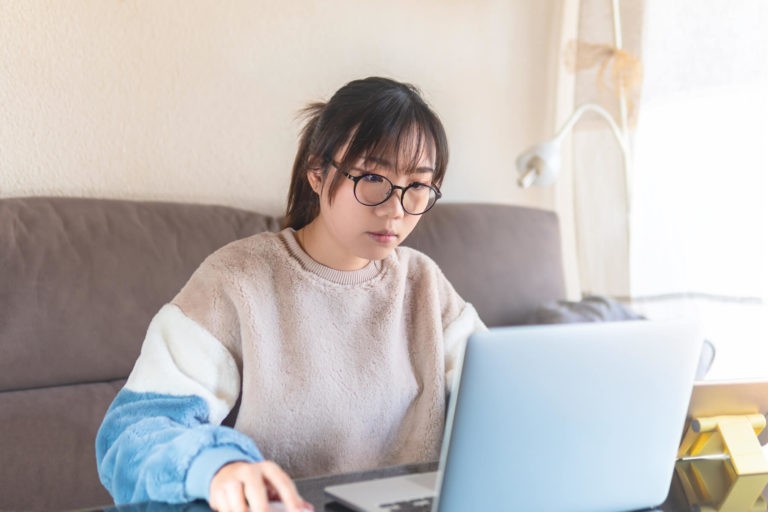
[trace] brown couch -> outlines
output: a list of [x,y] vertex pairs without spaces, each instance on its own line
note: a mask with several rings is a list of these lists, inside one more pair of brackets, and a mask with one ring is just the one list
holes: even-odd
[[[170,300],[205,256],[226,243],[263,230],[279,230],[279,219],[252,212],[218,206],[64,198],[0,198],[0,510],[56,510],[81,508],[112,503],[97,479],[93,440],[105,412],[133,366],[150,319],[164,303]],[[474,204],[440,204],[427,214],[406,243],[432,256],[465,299],[473,303],[489,326],[526,323],[540,303],[564,298],[558,222],[554,213],[513,206]]]

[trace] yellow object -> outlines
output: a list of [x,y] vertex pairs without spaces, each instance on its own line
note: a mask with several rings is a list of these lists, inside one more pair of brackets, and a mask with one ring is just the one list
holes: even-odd
[[727,460],[700,459],[696,460],[678,461],[675,468],[679,482],[689,506],[694,510],[702,512],[765,512],[767,507],[765,499],[761,495],[768,482],[768,474],[736,475]]
[[768,474],[768,462],[756,436],[766,427],[766,418],[761,414],[749,414],[747,415],[734,415],[694,418],[683,439],[678,454],[678,458],[699,458],[718,455],[727,455],[731,463],[733,472],[740,476],[758,474]]

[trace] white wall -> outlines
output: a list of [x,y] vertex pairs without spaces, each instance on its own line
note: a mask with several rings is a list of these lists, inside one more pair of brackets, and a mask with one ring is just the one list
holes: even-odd
[[65,195],[172,200],[226,204],[273,213],[282,212],[299,127],[294,114],[308,101],[325,98],[350,79],[378,74],[412,82],[421,87],[446,124],[453,155],[444,189],[446,200],[514,203],[552,208],[552,190],[517,190],[513,168],[515,155],[526,146],[551,133],[560,9],[558,0],[307,1],[201,0],[1,0],[0,5],[0,196]]

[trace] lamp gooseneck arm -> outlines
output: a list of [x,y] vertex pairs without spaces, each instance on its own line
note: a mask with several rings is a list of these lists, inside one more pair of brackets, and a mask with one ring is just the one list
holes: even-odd
[[598,115],[606,121],[618,143],[625,165],[629,166],[629,146],[627,137],[607,110],[597,104],[586,103],[579,106],[569,117],[553,138],[529,148],[516,159],[516,164],[519,174],[518,185],[523,188],[527,188],[533,185],[549,184],[553,182],[560,168],[560,149],[562,141],[586,112],[592,112]]
[[571,115],[554,137],[553,141],[560,143],[563,139],[585,112],[589,111],[600,115],[608,124],[613,134],[619,143],[624,155],[628,155],[628,146],[622,132],[610,114],[601,106],[591,103],[586,103],[578,107]]

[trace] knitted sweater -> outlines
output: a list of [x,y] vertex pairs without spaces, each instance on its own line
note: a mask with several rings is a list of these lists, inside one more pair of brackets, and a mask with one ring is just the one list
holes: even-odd
[[[175,502],[207,497],[211,478],[225,462],[273,459],[294,478],[359,470],[396,464],[437,459],[444,425],[446,396],[457,359],[469,334],[484,328],[473,307],[460,298],[431,258],[410,248],[397,248],[392,254],[357,271],[336,271],[314,261],[300,248],[291,229],[276,233],[263,233],[231,243],[208,257],[172,302],[161,309],[150,324],[140,356],[126,384],[110,407],[97,437],[97,455],[100,478],[118,503],[149,500]],[[240,400],[233,429],[220,425]]]

